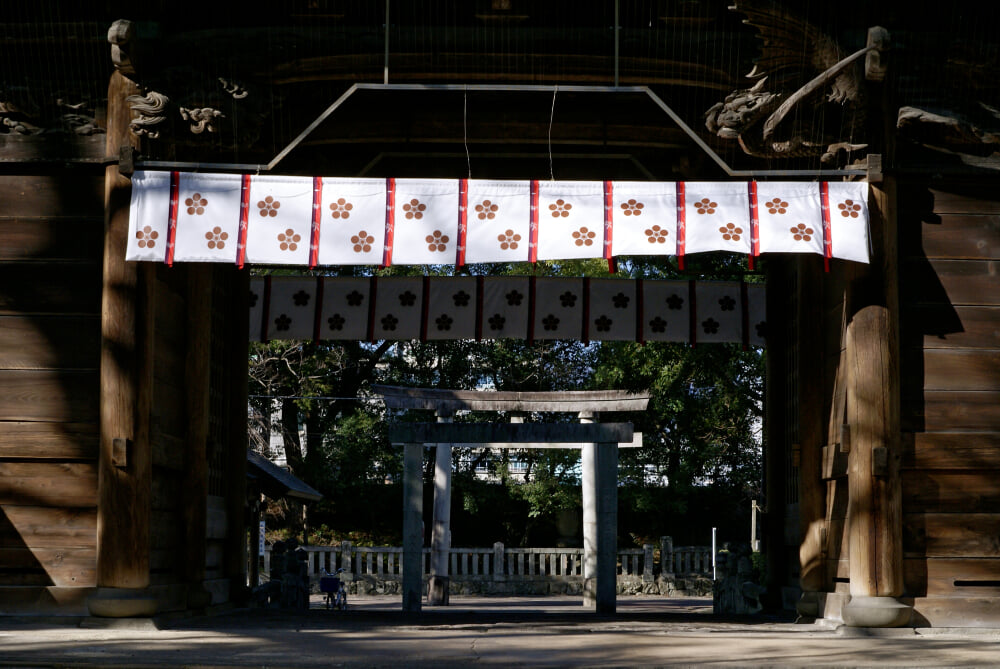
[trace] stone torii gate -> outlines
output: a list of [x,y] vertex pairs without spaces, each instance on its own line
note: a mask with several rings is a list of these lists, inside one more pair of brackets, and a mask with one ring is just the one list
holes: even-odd
[[[421,607],[422,513],[422,450],[426,444],[436,444],[434,512],[432,531],[431,577],[428,589],[429,604],[447,605],[452,448],[580,448],[582,452],[582,479],[584,554],[584,604],[604,614],[616,611],[617,510],[617,468],[619,447],[638,447],[642,440],[629,423],[595,423],[595,415],[600,412],[643,411],[650,397],[618,391],[508,392],[454,391],[377,386],[373,388],[384,397],[388,409],[434,409],[438,422],[393,425],[390,429],[390,442],[404,448],[403,610],[419,611]],[[513,412],[512,423],[452,424],[451,419],[457,410],[504,411]],[[580,424],[522,424],[524,412],[576,412]]]

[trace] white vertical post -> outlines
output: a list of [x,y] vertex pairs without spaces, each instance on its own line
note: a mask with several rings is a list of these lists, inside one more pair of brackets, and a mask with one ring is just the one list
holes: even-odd
[[[587,607],[596,607],[597,548],[598,540],[596,462],[597,444],[584,444],[581,449],[581,470],[583,554],[582,558],[583,594],[583,605]],[[580,424],[594,424],[593,412],[579,412],[578,417]]]
[[421,611],[422,587],[422,548],[423,542],[422,519],[422,467],[423,443],[408,443],[404,445],[403,510],[403,596],[402,609],[407,612],[417,612]]
[[758,505],[757,500],[752,500],[751,517],[751,550],[754,552],[760,552],[760,545],[757,536],[758,514],[760,508]]
[[[449,601],[449,579],[450,519],[452,464],[452,448],[450,444],[437,443],[436,447],[431,548],[431,564],[428,588],[428,605],[447,605]],[[439,410],[436,415],[438,423],[452,423],[453,417],[451,412]]]
[[717,579],[717,528],[713,527],[712,530],[712,536],[711,540],[712,548],[712,568],[713,580]]

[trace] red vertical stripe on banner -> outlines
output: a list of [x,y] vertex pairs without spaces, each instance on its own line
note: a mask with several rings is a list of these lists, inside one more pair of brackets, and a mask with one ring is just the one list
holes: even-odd
[[604,256],[608,263],[609,273],[615,273],[617,269],[613,254],[613,183],[609,180],[604,180]]
[[242,174],[241,193],[240,217],[237,246],[237,267],[243,269],[246,256],[247,230],[249,217],[249,207],[250,175]]
[[641,344],[645,342],[644,333],[644,284],[642,278],[635,279],[636,285],[636,341]]
[[388,178],[386,181],[386,202],[385,233],[384,250],[382,266],[387,267],[391,265],[392,259],[394,231],[395,178]]
[[536,294],[536,277],[532,275],[529,279],[528,312],[528,327],[527,340],[529,344],[534,344],[535,322],[535,312],[536,308],[535,304]]
[[179,172],[173,170],[170,174],[170,187],[169,212],[165,262],[168,267],[173,265],[175,249],[177,220],[179,203]]
[[749,350],[749,337],[750,339],[749,326],[748,299],[748,287],[746,283],[741,280],[740,285],[741,317],[742,346],[743,350]]
[[322,177],[313,177],[313,183],[312,224],[311,231],[309,265],[310,270],[315,268],[318,262],[318,252],[320,236],[322,196]]
[[748,182],[748,188],[750,215],[751,241],[751,250],[748,261],[749,269],[754,271],[755,267],[755,257],[759,256],[760,251],[759,232],[759,221],[757,183],[752,180]]
[[428,318],[429,314],[430,288],[430,277],[425,275],[422,281],[421,313],[420,330],[420,341],[427,341]]
[[367,333],[367,339],[371,342],[375,342],[375,319],[376,313],[377,277],[370,277],[368,314]]
[[262,307],[261,338],[262,342],[266,343],[269,338],[270,308],[271,292],[271,276],[266,276],[264,280],[264,286]]
[[821,208],[823,219],[824,247],[824,268],[826,272],[830,272],[830,260],[832,256],[832,231],[831,214],[830,210],[828,182],[820,182],[821,204]]
[[476,311],[475,334],[476,341],[480,341],[482,338],[484,304],[483,306],[484,294],[484,276],[476,276]]
[[581,340],[585,345],[590,343],[589,334],[590,310],[591,302],[591,282],[589,277],[584,277],[583,281],[582,310],[582,323]]
[[692,346],[697,345],[697,331],[698,325],[697,318],[696,285],[694,280],[689,280],[689,339]]
[[457,247],[456,252],[456,266],[460,267],[465,265],[468,215],[467,209],[468,205],[468,179],[460,179],[459,190],[458,233]]
[[530,188],[530,214],[529,237],[529,256],[528,260],[533,263],[537,262],[538,229],[539,221],[539,214],[538,210],[539,198],[539,186],[537,180],[532,180]]
[[323,314],[322,310],[324,295],[324,277],[316,277],[316,283],[315,308],[314,315],[313,341],[319,343],[321,335],[322,318]]
[[684,182],[680,181],[676,183],[677,217],[677,223],[676,228],[677,240],[676,240],[678,264],[679,269],[684,270],[684,262],[686,238],[685,186]]

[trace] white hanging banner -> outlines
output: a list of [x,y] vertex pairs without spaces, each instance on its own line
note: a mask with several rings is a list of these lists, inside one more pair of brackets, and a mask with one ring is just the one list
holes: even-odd
[[384,179],[339,179],[323,178],[322,183],[322,196],[319,209],[318,265],[378,265],[382,262],[385,239],[386,183]]
[[394,237],[392,263],[403,265],[428,264],[454,264],[458,239],[458,206],[459,182],[455,180],[411,179],[395,179]]
[[764,347],[766,334],[764,285],[729,282],[543,277],[421,277],[256,277],[251,280],[249,326],[251,339],[346,340],[474,340],[508,338],[539,340],[711,342],[741,343],[745,347]]
[[868,228],[869,213],[867,201],[868,185],[862,182],[829,182],[831,257],[865,263],[869,262],[869,251]]
[[179,204],[177,214],[174,255],[174,262],[225,262],[232,263],[236,262],[239,233],[241,190],[241,179],[240,175],[220,174],[199,175],[184,173],[179,175]]
[[713,251],[726,251],[744,254],[751,253],[751,232],[748,191],[745,182],[685,182],[686,239],[685,254]]
[[171,206],[170,200],[171,176],[169,172],[147,172],[137,171],[132,178],[132,194],[130,206],[129,236],[126,253],[126,260],[165,262]]
[[530,230],[531,185],[529,181],[486,181],[469,179],[467,183],[466,231],[464,263],[503,262],[528,261]]
[[603,182],[584,182],[540,181],[538,185],[538,259],[542,260],[603,258],[604,238],[604,193]]
[[807,253],[863,263],[869,262],[867,184],[863,182],[701,182],[501,181],[450,179],[369,179],[254,176],[136,171],[133,180],[127,260],[163,262],[222,262],[314,266],[397,264],[461,265],[471,263],[603,258],[625,255],[682,255],[723,251],[755,256],[766,253]]
[[252,177],[250,181],[249,198],[249,210],[246,241],[246,262],[261,264],[308,265],[312,225],[313,197],[312,179],[305,177]]
[[672,183],[648,182],[612,182],[612,203],[613,227],[611,247],[613,255],[676,255],[677,234],[676,185]]
[[823,254],[823,223],[819,183],[759,182],[757,186],[757,207],[759,223],[759,253],[775,252],[788,253],[808,253]]
[[562,278],[555,277],[542,281],[535,280],[535,302],[534,339],[580,339],[582,335],[582,323],[585,305],[584,278]]

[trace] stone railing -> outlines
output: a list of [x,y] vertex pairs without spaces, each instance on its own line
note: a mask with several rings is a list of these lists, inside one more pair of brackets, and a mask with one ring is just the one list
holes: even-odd
[[[451,548],[449,564],[450,588],[454,594],[581,594],[583,582],[583,548],[507,548],[500,542],[489,548]],[[712,565],[710,548],[699,546],[674,547],[670,537],[662,537],[659,546],[647,543],[643,548],[619,549],[617,570],[619,594],[703,595],[711,593]],[[332,573],[343,567],[351,594],[392,594],[400,592],[402,577],[402,547],[363,547],[344,542],[334,546],[305,546],[308,573],[314,590],[318,589],[319,577],[325,572]],[[425,581],[430,572],[430,548],[423,548],[423,569]],[[261,574],[270,573],[270,549],[266,548]]]

